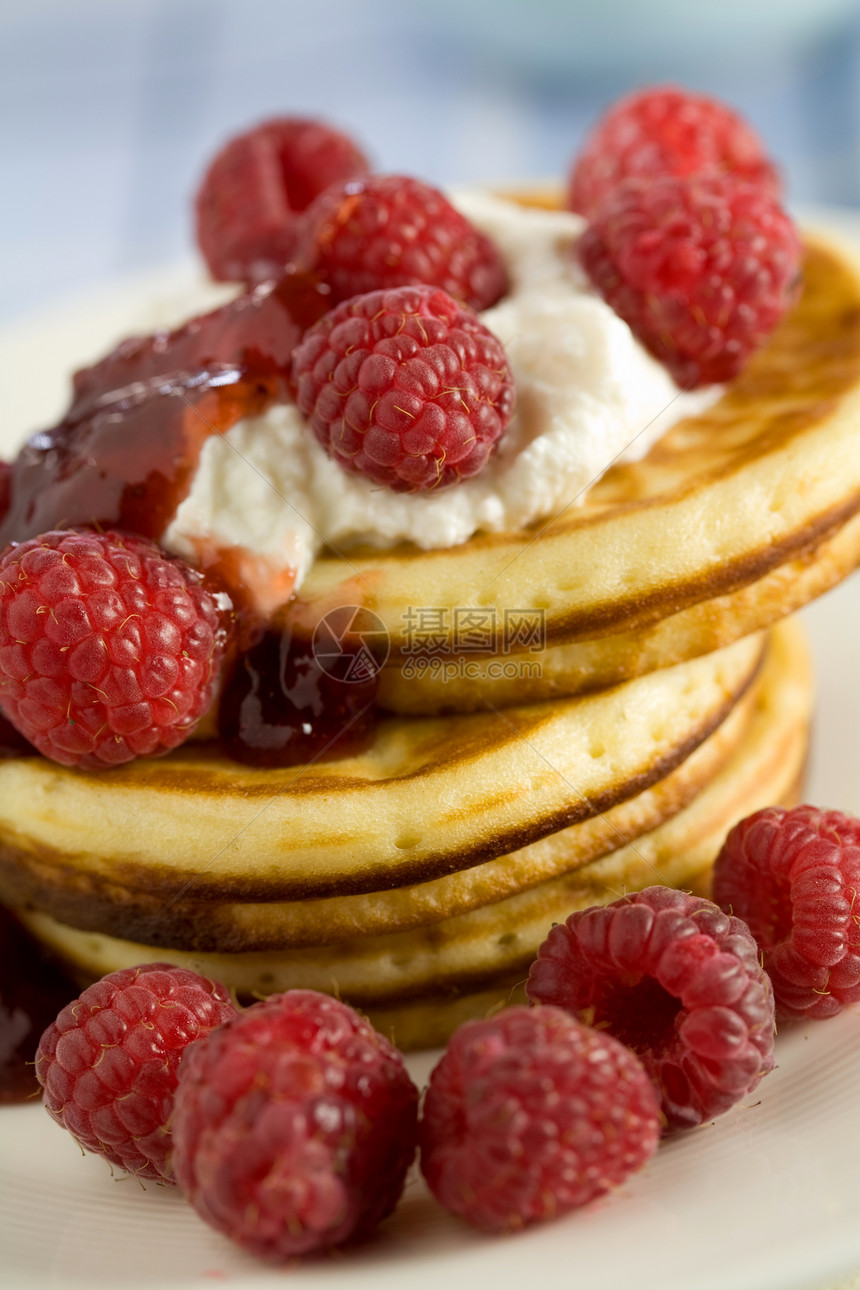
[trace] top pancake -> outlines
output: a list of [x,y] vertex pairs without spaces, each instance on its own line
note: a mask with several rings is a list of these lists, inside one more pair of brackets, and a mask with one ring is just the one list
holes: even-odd
[[[774,621],[838,582],[860,559],[860,522],[849,524],[860,505],[860,278],[849,254],[808,237],[802,299],[740,376],[705,414],[681,421],[640,461],[614,467],[590,491],[585,500],[525,533],[477,536],[460,547],[428,552],[406,547],[351,555],[350,585],[383,620],[393,643],[382,677],[382,703],[397,711],[418,712],[476,708],[486,700],[502,704],[596,688],[703,653]],[[544,614],[546,650],[507,657],[540,664],[525,675],[471,651],[467,675],[450,666],[458,652],[452,631],[455,607],[495,610],[537,611]],[[410,648],[406,625],[416,605],[444,610],[448,639],[434,639],[434,659],[403,672]],[[344,579],[345,564],[334,556],[317,561],[304,588],[307,594],[328,593]]]

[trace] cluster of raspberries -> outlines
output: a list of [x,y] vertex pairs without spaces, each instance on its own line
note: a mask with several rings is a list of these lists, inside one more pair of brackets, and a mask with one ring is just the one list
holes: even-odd
[[495,244],[457,211],[440,191],[410,176],[372,174],[362,153],[348,137],[318,122],[287,118],[270,121],[230,141],[210,165],[196,198],[197,238],[213,277],[251,282],[295,272],[321,278],[335,307],[310,333],[294,354],[292,377],[299,405],[324,449],[346,470],[397,491],[423,492],[463,481],[483,469],[509,421],[514,405],[514,385],[503,346],[475,314],[495,304],[508,288],[506,270]]
[[618,102],[597,125],[573,166],[568,188],[568,206],[584,216],[589,224],[578,244],[578,256],[594,285],[683,388],[730,380],[738,373],[796,299],[800,286],[801,248],[795,228],[780,204],[780,180],[758,137],[744,121],[723,104],[676,88],[641,91]]
[[652,1156],[662,1134],[703,1124],[748,1095],[774,1066],[775,995],[778,1016],[827,1016],[860,997],[860,958],[856,951],[854,901],[860,870],[860,822],[838,813],[804,808],[760,811],[733,829],[717,862],[715,884],[720,899],[742,907],[752,927],[708,900],[660,886],[575,914],[549,932],[526,983],[531,1007],[510,1006],[492,1018],[462,1024],[433,1071],[422,1104],[400,1053],[351,1007],[313,991],[294,990],[238,1011],[223,986],[166,963],[120,970],[88,988],[43,1034],[35,1065],[48,1111],[82,1146],[142,1178],[177,1183],[203,1219],[253,1253],[276,1262],[365,1238],[395,1208],[416,1150],[428,1188],[445,1207],[485,1231],[508,1231],[573,1210],[623,1183]]
[[[515,410],[515,385],[504,347],[477,315],[505,295],[507,274],[497,248],[432,187],[411,177],[373,174],[355,142],[321,122],[286,118],[268,122],[228,143],[209,166],[196,199],[198,241],[214,276],[252,283],[275,276],[313,284],[334,306],[310,325],[283,361],[280,376],[328,456],[372,486],[420,495],[470,479],[486,468]],[[595,286],[684,388],[731,378],[776,325],[798,290],[800,253],[796,232],[778,204],[778,177],[752,130],[725,106],[678,89],[645,90],[617,104],[598,125],[574,165],[567,197],[589,222],[574,248]],[[61,763],[102,769],[169,750],[188,736],[212,701],[225,634],[216,602],[196,573],[141,539],[121,534],[45,534],[0,553],[0,712],[39,751]],[[170,338],[117,351],[124,376],[139,349],[144,372],[186,341]],[[231,305],[191,329],[217,348],[236,328]],[[15,476],[0,462],[0,519],[7,510]],[[112,371],[110,361],[91,370],[93,380]]]
[[[447,486],[481,470],[501,437],[514,403],[504,350],[471,313],[494,305],[508,285],[498,250],[435,189],[411,177],[371,174],[367,160],[351,139],[320,123],[287,118],[270,121],[230,141],[210,166],[196,198],[197,238],[214,277],[252,281],[293,271],[319,275],[339,308],[295,354],[293,375],[300,406],[321,443],[343,468],[398,490],[417,492]],[[576,159],[568,187],[568,205],[589,223],[575,250],[596,288],[684,388],[731,379],[768,336],[798,294],[800,247],[793,225],[779,205],[779,178],[759,139],[745,122],[721,103],[678,89],[651,89],[621,100],[603,117]],[[396,327],[417,317],[416,298],[439,319],[461,306],[454,327],[482,337],[467,351],[443,329],[424,339],[413,323],[413,344],[402,350],[389,344]],[[341,325],[356,318],[377,323],[376,334]],[[502,376],[477,391],[493,371]]]

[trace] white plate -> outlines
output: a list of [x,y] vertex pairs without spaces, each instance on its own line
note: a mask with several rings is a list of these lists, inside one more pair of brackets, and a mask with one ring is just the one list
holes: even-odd
[[[832,1021],[787,1029],[777,1040],[778,1067],[752,1096],[721,1120],[664,1145],[647,1169],[620,1191],[575,1215],[512,1238],[492,1239],[473,1234],[437,1207],[416,1178],[395,1215],[367,1248],[278,1272],[257,1264],[203,1225],[175,1191],[111,1177],[102,1161],[82,1154],[37,1105],[0,1109],[0,1285],[20,1290],[123,1287],[129,1290],[207,1290],[220,1281],[257,1290],[329,1288],[340,1290],[436,1290],[440,1286],[520,1290],[531,1283],[600,1290],[810,1290],[860,1266],[860,1011],[851,1011]],[[63,397],[62,371],[95,354],[129,326],[141,325],[152,290],[152,277],[17,327],[0,339],[7,412],[0,435],[0,455],[8,455],[25,432],[52,417]],[[855,579],[806,612],[818,665],[820,700],[808,800],[860,813],[860,687],[857,642],[860,631],[860,586]],[[158,293],[181,295],[188,273],[160,277]],[[412,1062],[417,1079],[427,1076],[427,1057]]]

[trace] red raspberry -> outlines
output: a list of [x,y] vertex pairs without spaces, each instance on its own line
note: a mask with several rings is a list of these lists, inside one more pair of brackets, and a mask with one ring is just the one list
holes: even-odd
[[793,223],[770,194],[726,174],[686,178],[665,177],[654,180],[628,179],[614,189],[577,245],[580,260],[600,293],[683,387],[730,380],[764,341],[797,297],[800,280],[801,248]]
[[174,1162],[178,1183],[203,1219],[255,1254],[278,1261],[366,1236],[392,1211],[400,1195],[416,1146],[418,1094],[396,1049],[352,1009],[334,999],[310,991],[294,990],[252,1006],[195,1048],[183,1066],[173,1120]]
[[632,177],[651,179],[663,175],[686,176],[708,171],[733,173],[778,196],[781,188],[779,177],[755,131],[732,110],[719,101],[674,87],[659,87],[636,92],[617,102],[599,121],[575,161],[569,182],[568,206],[592,220],[605,196],[623,180]]
[[36,1074],[43,1091],[43,1102],[53,1119],[71,1133],[83,1148],[102,1156],[112,1164],[141,1178],[172,1181],[170,1122],[179,1066],[189,1046],[236,1014],[226,987],[187,970],[159,963],[115,971],[85,990],[77,1000],[67,1005],[43,1034],[36,1055]]
[[169,558],[150,540],[126,534],[60,531],[7,547],[0,557],[0,707],[11,722],[41,753],[63,764],[103,770],[139,756],[160,754],[182,743],[210,705],[225,638],[218,606],[199,574],[181,561]]
[[664,887],[651,887],[610,904],[572,914],[565,923],[553,928],[540,950],[527,982],[527,996],[534,1002],[561,1006],[594,1026],[605,1029],[637,1053],[657,1087],[669,1127],[691,1127],[720,1114],[752,1090],[773,1065],[774,1007],[770,982],[759,963],[757,947],[744,922],[723,913],[715,903]]
[[768,808],[749,816],[730,830],[716,863],[714,874],[714,899],[748,923],[762,953],[764,965],[772,980],[778,1015],[789,1018],[833,1016],[846,1004],[860,1001],[860,903],[860,819],[806,805],[792,809]]
[[300,268],[317,272],[330,287],[336,303],[369,291],[418,284],[435,286],[477,311],[495,304],[507,289],[507,271],[494,244],[451,205],[441,191],[410,177],[373,175],[335,185],[317,198],[308,211],[295,260]]
[[431,1191],[444,1206],[480,1228],[492,1231],[516,1229],[579,1207],[621,1183],[651,1157],[660,1136],[660,1113],[654,1088],[637,1058],[610,1036],[582,1025],[557,1007],[511,1007],[490,1019],[466,1023],[457,1031],[432,1074],[425,1099],[420,1131],[421,1167]]
[[197,240],[212,275],[219,280],[257,280],[281,276],[293,252],[300,223],[297,217],[330,184],[368,170],[368,160],[349,137],[321,122],[301,118],[285,117],[272,119],[229,141],[211,162],[196,197]]
[[397,491],[424,491],[443,487],[478,474],[486,464],[511,417],[515,401],[513,380],[503,346],[470,310],[461,307],[448,295],[431,287],[419,286],[372,292],[340,304],[309,330],[293,354],[293,374],[298,404],[327,453],[345,469]]

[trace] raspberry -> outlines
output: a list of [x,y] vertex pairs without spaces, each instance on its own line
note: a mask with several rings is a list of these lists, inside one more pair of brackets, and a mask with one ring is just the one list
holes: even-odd
[[441,191],[408,176],[370,176],[335,185],[319,196],[309,209],[295,258],[299,268],[317,272],[331,288],[333,301],[340,302],[358,294],[406,285],[425,284],[437,287],[477,311],[495,304],[507,289],[507,273],[496,246],[453,207]]
[[662,175],[685,176],[710,171],[733,173],[778,196],[780,191],[779,177],[758,136],[743,119],[721,102],[673,87],[659,87],[633,93],[619,101],[601,118],[575,161],[569,181],[568,206],[592,220],[603,200],[622,180],[632,177],[652,179]]
[[772,196],[756,187],[726,174],[688,178],[628,179],[612,191],[578,244],[579,258],[600,293],[684,388],[734,378],[752,352],[761,345],[797,297],[800,279],[801,247],[792,222]]
[[173,1121],[174,1159],[177,1181],[202,1218],[253,1253],[279,1261],[365,1236],[392,1211],[400,1195],[416,1146],[418,1094],[396,1049],[352,1009],[334,999],[310,991],[295,990],[254,1005],[196,1047],[183,1066]]
[[512,414],[515,398],[513,380],[502,345],[472,312],[438,289],[420,286],[372,292],[340,304],[308,331],[293,355],[293,376],[299,406],[323,447],[343,468],[397,491],[424,491],[443,487],[480,473],[493,452]]
[[119,970],[101,979],[64,1008],[42,1036],[36,1055],[36,1074],[43,1091],[43,1102],[53,1119],[72,1134],[80,1145],[139,1178],[172,1181],[170,1121],[178,1071],[188,1047],[236,1014],[225,987],[188,970],[161,963]]
[[7,548],[0,556],[0,707],[8,719],[41,753],[63,764],[102,770],[139,756],[160,754],[183,742],[210,704],[225,639],[218,606],[199,574],[181,561],[167,558],[154,543],[125,533],[52,532]]
[[749,816],[730,830],[714,869],[714,898],[723,907],[746,921],[758,944],[773,985],[778,1015],[788,1018],[833,1016],[849,1003],[860,1001],[860,904],[860,819],[806,805],[792,809],[768,808]]
[[610,1036],[582,1025],[559,1008],[510,1007],[491,1019],[465,1023],[455,1034],[431,1076],[420,1127],[421,1167],[429,1187],[440,1203],[478,1227],[493,1231],[516,1229],[578,1207],[618,1185],[645,1163],[655,1149],[660,1135],[659,1107],[653,1086],[637,1058]]
[[606,1030],[637,1053],[657,1087],[669,1128],[691,1127],[720,1114],[752,1090],[773,1065],[774,1007],[770,982],[759,963],[756,945],[744,922],[723,913],[715,903],[664,887],[651,887],[610,904],[575,913],[551,931],[531,969],[526,991],[530,1001],[561,1006],[590,1024]]
[[300,222],[297,217],[328,185],[368,170],[368,160],[349,137],[321,122],[301,118],[285,117],[272,119],[229,141],[211,162],[196,196],[196,238],[212,275],[219,280],[258,280],[281,276],[293,252]]

